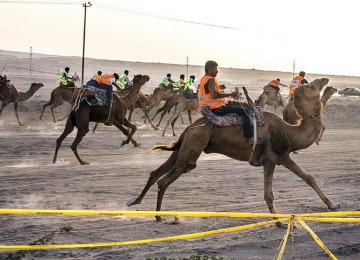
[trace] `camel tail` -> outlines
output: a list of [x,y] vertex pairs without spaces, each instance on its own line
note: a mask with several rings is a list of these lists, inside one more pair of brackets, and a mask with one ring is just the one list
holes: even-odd
[[178,150],[181,146],[184,134],[187,132],[188,128],[184,130],[184,132],[180,135],[179,139],[175,142],[171,142],[170,144],[166,145],[156,145],[149,151],[157,151],[161,150],[166,151],[173,151]]

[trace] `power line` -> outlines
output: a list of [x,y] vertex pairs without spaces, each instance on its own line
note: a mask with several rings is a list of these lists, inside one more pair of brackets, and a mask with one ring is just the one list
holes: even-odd
[[96,6],[94,3],[94,7],[97,7],[109,10],[117,11],[121,12],[128,13],[145,16],[162,19],[180,22],[194,24],[208,26],[226,29],[236,30],[240,30],[243,31],[246,29],[234,28],[236,27],[223,26],[212,24],[197,22],[186,20],[179,19],[168,17],[155,15],[147,13],[139,12],[130,10],[102,4],[96,3]]
[[40,4],[57,5],[62,5],[60,4],[67,5],[77,5],[81,3],[82,2],[57,2],[39,1],[8,1],[0,0],[0,3],[5,3],[22,4]]

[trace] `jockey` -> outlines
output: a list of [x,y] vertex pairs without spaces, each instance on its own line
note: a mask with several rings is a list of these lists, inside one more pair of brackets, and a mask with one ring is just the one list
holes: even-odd
[[186,82],[184,88],[185,92],[190,91],[193,89],[191,87],[195,80],[195,76],[192,75]]
[[201,79],[199,87],[199,106],[200,110],[208,106],[215,115],[222,116],[233,113],[243,117],[243,121],[244,137],[248,139],[248,143],[254,143],[253,132],[250,123],[250,114],[248,109],[240,107],[232,106],[225,106],[225,102],[224,98],[229,97],[236,97],[237,94],[234,92],[229,94],[221,93],[221,89],[219,84],[215,77],[217,76],[218,70],[218,64],[214,61],[207,61],[205,65],[205,75]]
[[186,75],[182,74],[181,73],[180,78],[173,86],[173,92],[175,93],[179,92],[180,88],[184,88],[185,84],[185,76]]
[[301,85],[306,84],[309,82],[303,77],[305,77],[305,73],[304,71],[300,71],[299,75],[294,78],[290,83],[290,91],[289,95],[292,100],[292,98],[294,93],[294,89]]
[[67,87],[69,82],[68,83],[68,79],[72,79],[73,78],[68,76],[68,74],[70,69],[71,68],[67,67],[65,69],[61,71],[60,80],[59,78],[60,84],[60,86]]
[[129,78],[128,77],[129,71],[127,70],[125,70],[123,74],[122,73],[116,83],[120,88],[121,89],[123,90],[131,88],[133,84]]
[[[119,75],[116,73],[105,73],[107,74],[103,74],[100,76],[97,75],[93,77],[95,77],[97,85],[93,87],[95,87],[106,90],[107,96],[109,103],[110,104],[111,104],[112,98],[112,86],[115,86],[118,90],[122,90],[121,89],[116,83],[116,82],[119,78]],[[90,82],[93,81],[92,79]]]
[[274,79],[267,84],[267,86],[269,86],[276,90],[277,92],[277,94],[276,97],[278,101],[281,97],[280,96],[280,90],[279,86],[289,87],[285,84],[281,83],[279,78],[275,79]]
[[169,72],[166,77],[166,78],[163,79],[159,84],[160,87],[163,87],[167,89],[170,87],[167,87],[171,84],[172,84],[176,83],[171,79],[171,75]]

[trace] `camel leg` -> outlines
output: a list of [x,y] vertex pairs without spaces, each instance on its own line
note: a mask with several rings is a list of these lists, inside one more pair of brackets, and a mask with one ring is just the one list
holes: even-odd
[[9,104],[5,103],[2,103],[2,105],[0,111],[0,117],[2,115],[3,109]]
[[97,122],[96,121],[94,128],[93,127],[93,132],[94,134],[97,128],[99,123]]
[[133,110],[134,109],[129,109],[129,113],[128,120],[131,121]]
[[160,116],[160,119],[157,125],[155,126],[158,127],[159,127],[160,124],[167,111],[165,110],[164,109]]
[[[74,103],[71,103],[71,107],[69,113],[66,114],[63,118],[59,118],[58,121],[62,121],[66,118],[68,118],[71,113],[72,112],[74,107]],[[53,116],[54,118],[54,113]],[[59,106],[58,104],[57,106]]]
[[179,115],[181,120],[181,124],[185,124],[184,119],[183,121],[182,113]]
[[326,125],[322,123],[321,127],[321,131],[316,141],[316,144],[319,145],[319,143],[321,140],[323,134],[326,129]]
[[89,132],[89,129],[88,124],[85,128],[83,127],[78,127],[78,129],[77,134],[71,146],[71,149],[76,157],[82,166],[83,165],[90,164],[90,163],[83,161],[80,157],[77,151],[77,147],[82,140],[85,135]]
[[43,109],[41,114],[39,118],[41,121],[44,113],[45,108],[51,105],[52,101],[52,98],[50,101],[43,105]]
[[332,202],[322,191],[318,186],[315,178],[303,169],[290,158],[288,155],[285,159],[280,162],[282,165],[294,173],[302,179],[311,187],[312,187],[325,204],[327,205],[328,209],[333,210],[337,209],[340,206],[337,204]]
[[56,163],[57,159],[57,157],[58,151],[61,145],[63,140],[72,132],[75,126],[72,120],[74,120],[74,115],[71,115],[68,119],[66,123],[65,128],[63,132],[57,140],[56,143],[56,147],[54,156],[53,161],[53,163]]
[[163,108],[164,107],[160,108],[156,111],[155,115],[152,117],[152,120],[154,120],[154,119],[158,114],[164,110]]
[[[129,131],[120,124],[115,124],[116,127],[123,132],[123,134],[127,136],[128,137],[130,133]],[[141,144],[137,142],[132,138],[129,140],[133,143],[134,147],[139,147],[140,145]]]
[[158,130],[158,127],[155,127],[155,126],[150,118],[149,114],[148,113],[146,107],[143,111],[145,115],[145,119],[144,123],[145,123],[147,118],[149,122],[154,129],[154,130]]
[[127,202],[127,206],[129,206],[129,207],[133,205],[140,204],[148,191],[153,184],[162,176],[164,175],[171,170],[176,162],[178,155],[178,150],[173,152],[166,162],[161,165],[160,167],[155,170],[151,172],[148,180],[145,186],[138,198],[132,198]]
[[[175,109],[173,115],[171,117],[168,121],[166,126],[163,131],[162,136],[166,135],[165,134],[166,129],[171,122],[176,123],[172,121],[177,121],[175,120],[180,116],[181,116],[182,113],[186,107],[187,103],[178,105],[179,103],[175,106]],[[175,134],[174,132],[173,130],[173,134]],[[172,126],[173,128],[173,123]]]
[[20,122],[19,118],[18,107],[18,102],[14,102],[14,104],[15,114],[18,122],[20,126],[25,126]]
[[171,123],[173,134],[173,136],[177,136],[176,135],[174,131],[174,127],[175,123],[179,117],[178,115],[177,117],[175,117]]
[[[161,210],[162,201],[166,190],[168,186],[180,177],[184,173],[189,173],[192,169],[196,168],[196,162],[197,160],[208,143],[209,139],[205,137],[202,141],[202,144],[198,145],[195,150],[191,143],[194,143],[193,138],[199,138],[195,136],[193,137],[189,136],[184,138],[183,142],[179,150],[179,154],[176,162],[170,171],[165,174],[158,182],[158,194],[156,212]],[[157,222],[161,221],[160,216],[156,217]]]
[[188,115],[190,124],[192,124],[191,110],[188,110]]
[[129,122],[125,117],[124,120],[123,125],[131,129],[131,131],[129,135],[128,135],[126,140],[121,143],[120,147],[122,147],[124,145],[129,143],[132,138],[132,137],[137,130],[137,127]]

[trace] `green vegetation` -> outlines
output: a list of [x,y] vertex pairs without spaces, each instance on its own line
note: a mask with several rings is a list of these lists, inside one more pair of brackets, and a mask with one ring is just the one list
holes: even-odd
[[[55,233],[67,233],[73,230],[73,228],[69,226],[67,227],[63,227],[57,230],[53,231],[49,234],[29,244],[30,245],[44,245],[52,241],[53,237],[54,237]],[[30,252],[30,250],[19,250],[14,253],[10,253],[4,260],[20,260],[26,256],[26,254]]]

